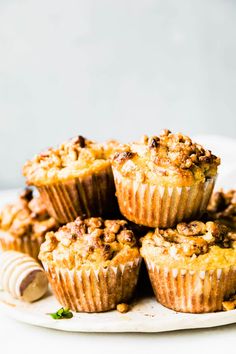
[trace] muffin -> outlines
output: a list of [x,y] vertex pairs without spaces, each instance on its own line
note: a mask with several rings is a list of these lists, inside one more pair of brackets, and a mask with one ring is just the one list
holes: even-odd
[[230,190],[226,192],[222,191],[224,190],[219,190],[221,191],[218,191],[213,194],[207,209],[210,217],[211,218],[215,220],[219,220],[222,223],[226,225],[231,229],[236,232],[236,190]]
[[156,298],[161,304],[173,310],[182,312],[199,313],[218,311],[222,309],[222,302],[235,292],[236,288],[236,234],[230,231],[225,225],[212,221],[204,223],[200,221],[193,221],[189,223],[180,223],[174,228],[162,229],[156,228],[154,232],[149,232],[142,240],[141,254],[145,261]]
[[5,206],[0,213],[0,249],[4,251],[13,250],[25,253],[37,259],[39,253],[40,245],[44,242],[46,233],[52,230],[56,230],[58,226],[57,222],[51,217],[49,215],[42,202],[40,197],[33,197],[33,192],[29,189],[25,189],[19,196],[18,200],[14,203]]
[[62,144],[57,149],[50,148],[46,151],[34,157],[33,160],[27,161],[23,169],[23,174],[26,178],[28,184],[37,187],[50,215],[52,216],[62,224],[72,221],[78,216],[88,217],[93,216],[109,215],[116,210],[117,204],[115,196],[115,190],[113,176],[110,161],[110,155],[114,152],[115,146],[119,144],[114,141],[108,142],[104,144],[99,144],[89,140],[81,136],[78,136]]
[[39,258],[41,259],[43,265],[54,293],[59,302],[72,310],[79,312],[101,312],[110,310],[115,308],[117,304],[129,301],[132,297],[136,288],[141,260],[134,233],[128,226],[127,222],[123,220],[104,220],[100,218],[93,218],[83,219],[79,217],[74,221],[63,226],[56,232],[49,232],[46,236],[46,241],[42,244]]
[[192,142],[190,138],[179,133],[174,135],[169,130],[164,130],[159,137],[153,136],[149,138],[146,136],[139,142],[128,144],[123,147],[123,151],[116,153],[113,158],[113,170],[119,207],[122,214],[129,220],[139,224],[151,227],[171,227],[184,220],[192,220],[199,217],[205,211],[214,186],[217,173],[217,168],[220,162],[218,158],[198,144]]

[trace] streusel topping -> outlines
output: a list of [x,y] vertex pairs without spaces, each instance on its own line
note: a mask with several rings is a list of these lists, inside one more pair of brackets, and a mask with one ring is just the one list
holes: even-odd
[[143,137],[142,141],[129,144],[123,145],[123,151],[118,152],[114,155],[113,162],[114,167],[119,170],[122,175],[133,178],[142,182],[147,181],[154,184],[161,183],[163,184],[176,183],[180,186],[189,185],[196,181],[200,181],[204,182],[207,178],[214,177],[217,172],[217,167],[220,163],[220,159],[212,154],[210,150],[205,149],[200,145],[193,142],[190,138],[179,133],[173,134],[168,130],[164,130],[159,136]]
[[235,264],[236,254],[236,233],[231,232],[226,226],[217,222],[208,222],[204,223],[199,221],[193,221],[189,223],[179,223],[175,229],[167,229],[165,230],[157,229],[153,232],[149,232],[142,240],[141,255],[147,260],[159,266],[166,266],[175,269],[184,269],[201,270],[220,269]]
[[123,220],[104,220],[101,218],[93,218],[83,219],[79,217],[75,221],[63,226],[56,232],[49,232],[46,236],[46,240],[42,245],[39,257],[42,261],[51,262],[57,266],[62,267],[66,267],[70,269],[74,268],[79,269],[82,265],[105,266],[110,264],[114,266],[127,261],[132,261],[140,255],[137,247],[134,233],[128,226],[127,222]]
[[26,162],[23,168],[23,174],[27,179],[28,184],[34,184],[39,185],[50,182],[55,182],[58,180],[63,180],[69,178],[78,177],[90,172],[92,170],[99,170],[100,168],[109,167],[110,165],[109,159],[119,145],[119,143],[113,140],[100,144],[87,139],[82,136],[77,136],[63,143],[57,148],[51,148],[35,156],[33,159]]
[[168,254],[172,257],[177,259],[183,256],[190,257],[194,256],[195,257],[208,252],[211,247],[216,245],[222,248],[236,248],[236,233],[231,232],[225,225],[215,222],[210,221],[205,223],[200,221],[193,221],[189,223],[184,222],[177,224],[176,228],[161,229],[157,228],[155,229],[154,233],[149,233],[143,240],[143,245],[151,245],[157,248],[160,254]]
[[33,197],[33,192],[29,189],[25,189],[20,195],[18,199],[15,203],[9,204],[4,207],[0,213],[0,231],[8,232],[14,237],[19,237],[28,236],[32,239],[42,236],[48,231],[55,230],[58,226],[54,218],[50,217],[41,201],[40,197]]
[[208,212],[211,218],[215,220],[218,220],[233,230],[236,231],[236,190],[230,190],[226,192],[223,191],[223,190],[219,190],[221,191],[215,192],[212,196],[212,197],[208,206]]

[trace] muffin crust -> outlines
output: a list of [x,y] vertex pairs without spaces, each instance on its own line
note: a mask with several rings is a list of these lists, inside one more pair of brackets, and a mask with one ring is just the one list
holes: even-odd
[[196,269],[200,267],[209,269],[216,267],[225,267],[229,264],[236,263],[236,233],[231,232],[225,225],[212,221],[204,223],[200,221],[193,221],[189,223],[180,223],[174,228],[170,228],[165,230],[156,228],[154,232],[149,232],[142,240],[141,256],[151,258],[153,262],[159,265],[167,264],[172,267],[179,268],[183,267],[186,268]]
[[190,138],[179,133],[173,134],[168,130],[164,130],[159,136],[143,137],[141,141],[129,144],[123,145],[122,151],[115,154],[113,160],[113,166],[125,177],[132,178],[144,183],[158,184],[165,185],[189,186],[196,182],[203,182],[208,178],[216,176],[217,171],[217,167],[220,163],[220,159],[213,155],[210,150],[206,150],[200,145],[193,142]]
[[46,262],[62,268],[75,269],[80,269],[83,265],[83,268],[87,266],[97,268],[99,267],[114,266],[128,262],[140,257],[133,231],[128,227],[128,223],[123,220],[104,220],[101,218],[93,218],[83,219],[79,217],[75,221],[63,226],[56,232],[49,232],[46,236],[46,241],[42,244],[39,258],[42,262]]
[[116,150],[119,145],[118,141],[112,140],[102,144],[100,144],[87,139],[82,136],[77,136],[63,143],[57,148],[51,148],[35,156],[33,159],[26,162],[23,168],[23,175],[27,178],[27,182],[30,186],[32,184],[38,186],[50,183],[55,183],[57,182],[84,176],[90,173],[98,171],[107,167],[110,165],[110,157]]

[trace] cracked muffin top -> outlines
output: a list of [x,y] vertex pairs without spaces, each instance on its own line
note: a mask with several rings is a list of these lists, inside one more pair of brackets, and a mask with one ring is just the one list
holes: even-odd
[[217,172],[217,167],[220,163],[220,159],[211,153],[211,151],[205,149],[200,145],[193,142],[190,138],[179,133],[173,134],[168,130],[164,130],[159,136],[143,137],[142,141],[128,144],[122,146],[122,151],[116,153],[113,158],[113,164],[115,171],[119,171],[123,176],[135,179],[141,182],[147,182],[154,184],[183,186],[190,186],[196,182],[203,182],[208,178],[216,176]]
[[14,203],[6,205],[0,213],[0,233],[4,238],[4,233],[7,232],[11,234],[14,238],[28,236],[32,239],[35,239],[44,235],[49,231],[58,229],[58,225],[54,218],[50,217],[41,201],[40,197],[33,197],[33,192],[29,189],[25,189],[19,196],[18,200]]
[[63,143],[57,148],[51,148],[35,156],[32,160],[28,160],[23,167],[23,174],[26,178],[29,185],[34,185],[39,186],[44,184],[57,182],[59,180],[65,180],[76,177],[80,177],[110,166],[110,157],[116,150],[119,145],[117,141],[113,140],[102,143],[98,143],[87,139],[82,136],[77,136]]
[[49,232],[46,236],[46,240],[42,245],[39,257],[42,262],[50,263],[58,267],[64,267],[68,269],[80,269],[80,267],[92,266],[98,268],[101,266],[105,267],[109,265],[116,266],[136,259],[140,257],[134,233],[129,227],[127,222],[123,220],[104,220],[101,218],[93,218],[83,219],[79,217],[74,221],[63,226],[56,232]]
[[210,217],[215,220],[219,220],[222,223],[226,225],[233,230],[236,231],[236,190],[230,190],[226,192],[222,190],[215,192],[212,196],[209,204],[207,210],[209,214]]
[[159,264],[166,263],[167,259],[169,264],[178,268],[182,266],[197,267],[225,266],[229,263],[235,262],[236,252],[236,233],[231,232],[226,226],[218,222],[209,221],[205,223],[201,221],[194,221],[187,223],[184,222],[177,224],[176,228],[161,229],[156,228],[154,232],[149,232],[142,240],[141,256],[151,258],[154,262]]

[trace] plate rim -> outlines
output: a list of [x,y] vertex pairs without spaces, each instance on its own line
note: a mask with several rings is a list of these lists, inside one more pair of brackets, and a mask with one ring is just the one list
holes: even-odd
[[[236,310],[223,311],[212,313],[197,314],[181,313],[170,310],[177,315],[176,318],[166,316],[166,318],[158,318],[158,315],[153,317],[148,315],[144,323],[145,316],[140,315],[140,318],[136,320],[129,319],[129,312],[125,314],[118,314],[122,320],[121,322],[118,318],[107,326],[106,324],[101,325],[101,322],[92,321],[88,323],[81,323],[83,320],[79,318],[80,312],[75,315],[79,317],[71,320],[55,320],[50,318],[50,316],[46,317],[46,312],[37,317],[37,313],[30,313],[30,310],[24,307],[24,302],[22,303],[22,307],[17,308],[13,301],[21,302],[12,298],[7,294],[8,297],[13,304],[0,298],[0,311],[1,311],[11,318],[19,322],[34,326],[63,331],[67,332],[96,333],[157,333],[191,329],[211,328],[215,327],[228,325],[236,323]],[[90,314],[81,313],[82,317],[92,315]],[[53,298],[54,301],[55,299],[52,293],[47,298]],[[150,300],[156,302],[155,298],[150,298]],[[38,307],[40,300],[36,302]],[[93,315],[99,316],[99,314],[93,313]],[[1,294],[6,294],[3,290]],[[34,304],[29,304],[29,306],[34,306]],[[21,314],[24,310],[24,315]],[[59,308],[61,306],[58,302]],[[157,305],[164,307],[160,304]]]

